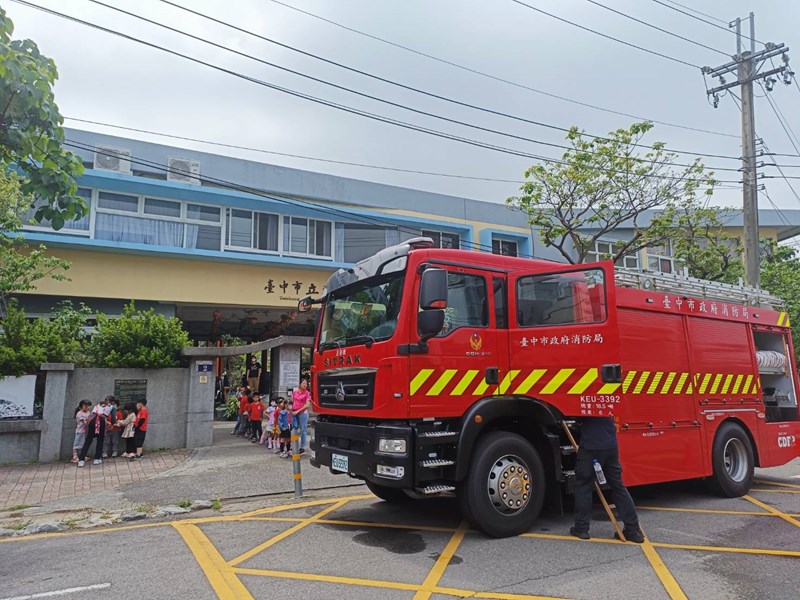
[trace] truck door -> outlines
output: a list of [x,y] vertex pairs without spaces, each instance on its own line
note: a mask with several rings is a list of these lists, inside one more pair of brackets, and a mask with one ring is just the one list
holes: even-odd
[[[415,418],[461,416],[466,408],[476,400],[489,394],[489,385],[484,381],[488,371],[491,380],[500,370],[506,360],[507,346],[499,344],[494,299],[495,280],[499,279],[504,283],[505,275],[467,267],[432,265],[447,270],[448,294],[444,327],[440,333],[427,341],[427,350],[423,353],[411,353],[410,358],[410,381],[409,388],[411,413]],[[413,327],[410,336],[416,336]]]
[[552,404],[567,416],[611,416],[621,399],[620,345],[617,317],[613,264],[609,262],[577,265],[554,265],[553,271],[545,273],[515,274],[508,281],[510,311],[509,340],[510,369],[503,379],[504,393],[532,397]]

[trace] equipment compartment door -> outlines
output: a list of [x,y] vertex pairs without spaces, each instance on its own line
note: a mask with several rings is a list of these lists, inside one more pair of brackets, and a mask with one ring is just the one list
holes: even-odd
[[619,340],[613,267],[611,262],[568,266],[552,265],[558,272],[509,276],[510,312],[512,316],[509,333],[509,349],[511,369],[507,375],[509,384],[503,393],[534,397],[551,403],[568,416],[609,416],[621,400],[621,373],[619,361]]

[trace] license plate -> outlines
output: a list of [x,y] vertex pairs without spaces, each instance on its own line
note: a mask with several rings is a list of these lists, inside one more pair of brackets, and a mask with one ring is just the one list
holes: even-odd
[[345,473],[349,472],[348,460],[348,456],[333,453],[332,456],[331,465],[331,469],[336,471],[345,472]]

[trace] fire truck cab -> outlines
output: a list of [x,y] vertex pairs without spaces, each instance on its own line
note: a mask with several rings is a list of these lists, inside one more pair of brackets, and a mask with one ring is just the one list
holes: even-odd
[[797,402],[798,382],[788,318],[777,299],[760,290],[677,277],[617,270],[611,262],[571,265],[462,250],[436,249],[429,238],[414,238],[331,275],[321,298],[301,300],[300,311],[321,303],[312,361],[313,401],[316,418],[312,464],[365,481],[371,492],[388,501],[455,492],[464,516],[477,528],[498,537],[520,534],[532,526],[546,499],[556,502],[572,490],[574,457],[561,423],[570,425],[579,441],[581,418],[614,417],[627,486],[704,477],[717,492],[733,497],[748,492],[755,467],[781,465],[800,455],[800,425]]

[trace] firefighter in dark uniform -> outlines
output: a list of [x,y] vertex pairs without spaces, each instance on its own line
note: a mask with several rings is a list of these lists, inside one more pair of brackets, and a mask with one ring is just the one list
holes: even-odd
[[592,508],[593,483],[597,479],[592,459],[596,459],[602,468],[611,491],[611,497],[624,524],[623,534],[628,541],[643,543],[644,537],[640,528],[636,511],[631,497],[622,480],[622,470],[619,457],[615,424],[612,417],[587,417],[581,419],[581,438],[575,466],[575,524],[570,530],[570,534],[581,539],[590,539],[589,531]]

